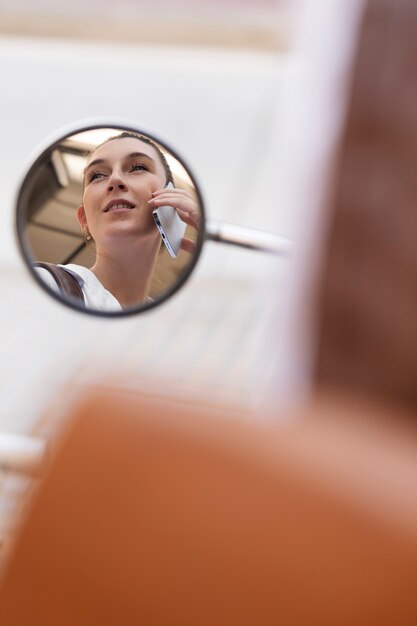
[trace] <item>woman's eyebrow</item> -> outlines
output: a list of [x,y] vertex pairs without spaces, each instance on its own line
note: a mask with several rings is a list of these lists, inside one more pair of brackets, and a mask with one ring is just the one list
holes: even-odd
[[[128,160],[134,157],[139,157],[143,158],[144,157],[153,163],[155,162],[153,158],[147,154],[146,153],[138,152],[133,152],[125,156],[127,157],[123,160]],[[96,165],[106,163],[108,159],[99,158],[101,159],[96,159],[89,163],[84,170],[84,176],[87,171],[87,170]]]
[[95,159],[85,167],[84,172],[84,176],[88,169],[98,164],[104,163],[107,161],[104,159]]
[[133,152],[126,156],[126,160],[135,157],[144,157],[151,161],[152,162],[154,162],[154,160],[152,157],[145,153],[139,152]]

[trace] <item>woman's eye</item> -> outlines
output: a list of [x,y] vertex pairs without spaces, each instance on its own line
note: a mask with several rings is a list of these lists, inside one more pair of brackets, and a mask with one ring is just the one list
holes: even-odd
[[131,165],[131,171],[136,171],[143,170],[148,171],[148,167],[141,163],[135,163]]
[[89,181],[91,182],[96,179],[101,178],[105,176],[105,174],[104,172],[96,171],[97,172],[92,172],[89,177]]

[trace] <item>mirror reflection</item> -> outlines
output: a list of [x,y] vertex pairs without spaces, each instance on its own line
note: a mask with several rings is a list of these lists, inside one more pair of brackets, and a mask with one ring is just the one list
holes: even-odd
[[23,184],[18,203],[18,232],[23,252],[33,271],[46,288],[72,306],[92,312],[119,314],[148,308],[165,299],[186,280],[197,260],[203,238],[204,219],[201,197],[194,179],[177,155],[160,142],[148,135],[129,128],[106,128],[90,129],[65,137],[46,150],[32,167]]

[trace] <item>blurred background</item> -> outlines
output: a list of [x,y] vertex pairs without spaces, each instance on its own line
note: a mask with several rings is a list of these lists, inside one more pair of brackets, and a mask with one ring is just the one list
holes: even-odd
[[[248,408],[265,405],[288,389],[301,393],[308,383],[308,327],[303,318],[307,309],[306,264],[322,226],[327,171],[337,144],[354,36],[361,3],[312,0],[176,0],[122,0],[118,2],[37,0],[0,0],[1,145],[0,279],[2,288],[1,321],[0,431],[46,437],[65,413],[62,391],[69,402],[88,384],[109,380],[147,392],[168,395],[182,393],[199,401]],[[209,218],[279,234],[294,242],[294,254],[283,258],[208,242],[192,278],[171,300],[155,310],[121,321],[80,315],[49,299],[33,282],[17,250],[14,228],[14,211],[18,187],[34,155],[65,125],[97,116],[129,120],[172,146],[189,164],[201,188]],[[0,524],[6,517],[19,484],[2,474]]]

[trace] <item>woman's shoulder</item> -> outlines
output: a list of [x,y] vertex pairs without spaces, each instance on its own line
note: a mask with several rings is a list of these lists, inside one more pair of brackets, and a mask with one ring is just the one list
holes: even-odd
[[56,293],[61,293],[58,283],[55,277],[55,273],[54,269],[59,268],[70,274],[75,278],[81,289],[84,297],[84,303],[86,307],[100,311],[120,311],[122,307],[115,297],[103,286],[95,274],[89,268],[75,264],[46,264],[34,264],[34,270],[41,279],[44,284]]
[[53,269],[53,264],[43,264],[33,264],[33,270],[36,274],[42,281],[45,285],[55,292],[60,293],[60,290],[52,272],[48,268],[52,267]]
[[75,264],[68,264],[64,265],[58,265],[76,277],[79,281],[86,300],[86,306],[99,310],[108,311],[121,310],[121,306],[117,299],[107,290],[105,288],[94,273],[86,267]]
[[75,264],[58,264],[57,266],[63,269],[76,277],[77,279],[81,279],[80,282],[81,284],[90,282],[96,278],[92,271],[84,266],[79,265]]

